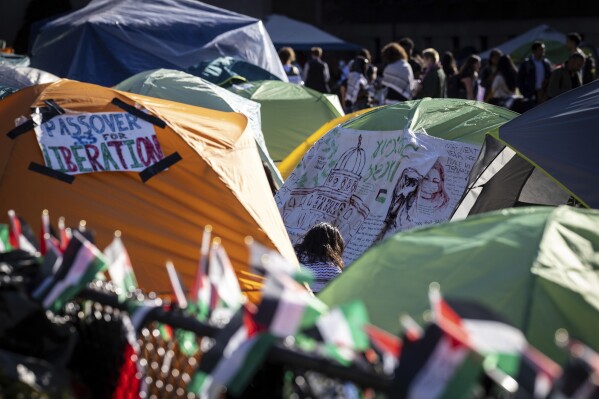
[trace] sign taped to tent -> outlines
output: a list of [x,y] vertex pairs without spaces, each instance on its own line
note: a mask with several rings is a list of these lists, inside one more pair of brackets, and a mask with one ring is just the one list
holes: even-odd
[[153,125],[131,114],[122,112],[112,112],[110,113],[86,113],[68,114],[57,116],[43,123],[35,129],[37,138],[47,167],[70,175],[93,172],[110,171],[142,171],[151,165],[159,161],[164,157],[154,129]]
[[441,139],[424,134],[405,131],[363,131],[341,128],[337,128],[326,135],[312,147],[275,197],[292,243],[297,244],[311,227],[319,222],[326,221],[338,227],[345,241],[344,261],[349,264],[376,242],[398,231],[448,220],[466,186],[469,173],[479,154],[480,146]]

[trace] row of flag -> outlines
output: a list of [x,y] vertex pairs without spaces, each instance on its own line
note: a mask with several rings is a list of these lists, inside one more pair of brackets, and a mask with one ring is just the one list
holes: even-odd
[[[194,333],[161,325],[168,340],[175,336],[183,353],[192,357],[203,347],[201,360],[188,389],[203,398],[216,398],[225,387],[232,395],[241,394],[276,342],[292,337],[298,348],[349,366],[360,357],[381,365],[385,374],[394,375],[391,396],[403,398],[440,398],[462,396],[483,378],[489,378],[508,392],[535,398],[560,397],[599,397],[599,355],[582,343],[561,337],[561,345],[572,354],[571,363],[563,369],[529,344],[522,332],[491,311],[475,303],[444,299],[435,283],[430,287],[431,322],[424,330],[406,314],[400,319],[405,333],[401,339],[369,324],[367,311],[362,302],[357,301],[330,308],[313,295],[305,286],[310,278],[276,252],[248,239],[250,270],[265,277],[261,301],[256,305],[245,301],[229,258],[219,239],[212,237],[212,229],[207,225],[203,234],[196,274],[191,290],[184,287],[172,263],[165,264],[173,292],[172,305],[187,316],[222,328],[214,338],[196,337]],[[58,311],[91,281],[107,272],[129,309],[127,354],[139,354],[138,333],[152,309],[165,306],[156,300],[142,303],[125,298],[138,287],[129,256],[118,232],[109,246],[102,252],[93,244],[83,225],[73,230],[65,228],[64,219],[59,219],[59,234],[52,234],[48,212],[43,212],[40,245],[36,244],[30,228],[11,210],[8,225],[0,225],[0,252],[17,249],[45,256],[42,264],[43,278],[31,293],[46,309]],[[134,389],[142,389],[143,373],[139,363],[122,366],[135,371],[138,378]]]

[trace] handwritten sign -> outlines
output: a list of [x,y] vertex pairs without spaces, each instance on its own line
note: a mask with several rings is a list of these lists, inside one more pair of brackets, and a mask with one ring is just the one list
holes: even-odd
[[47,167],[70,175],[93,172],[112,171],[141,171],[162,159],[163,154],[155,133],[153,125],[131,114],[118,112],[116,113],[99,113],[69,114],[57,116],[43,123],[36,128],[36,135]]
[[277,194],[275,198],[291,240],[295,245],[314,224],[326,221],[338,227],[346,243],[344,261],[349,264],[375,243],[398,231],[448,220],[465,188],[470,171],[479,154],[480,146],[440,139],[426,134],[407,131],[364,132],[340,127],[328,133],[313,146]]

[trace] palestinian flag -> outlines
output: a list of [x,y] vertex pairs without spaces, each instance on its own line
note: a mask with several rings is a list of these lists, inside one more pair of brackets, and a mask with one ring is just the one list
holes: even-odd
[[495,369],[505,373],[516,381],[520,390],[528,393],[532,398],[544,397],[548,395],[555,380],[561,373],[560,367],[550,359],[528,344],[525,335],[506,320],[486,307],[471,301],[444,300],[439,293],[434,291],[430,293],[434,319],[442,328],[465,331],[466,337],[461,338],[470,343],[471,347],[485,358],[485,367],[490,370]]
[[519,392],[525,392],[531,398],[536,399],[547,398],[552,390],[555,383],[562,374],[562,370],[559,365],[532,346],[527,346],[524,350],[521,357],[517,374],[515,378],[519,386],[518,388]]
[[60,252],[60,242],[52,235],[52,231],[50,223],[49,213],[48,210],[43,210],[41,220],[40,243],[40,252],[43,257],[48,252],[53,249]]
[[311,274],[303,272],[298,266],[291,263],[279,253],[258,243],[250,237],[246,237],[245,241],[250,255],[250,270],[252,273],[266,277],[275,277],[281,274],[290,276],[295,280],[299,282],[305,282],[310,283],[313,279]]
[[398,361],[401,353],[402,342],[400,338],[381,329],[371,324],[365,324],[364,330],[368,336],[371,347],[374,351],[382,364],[383,370],[386,374],[392,374],[398,365]]
[[128,253],[121,239],[120,232],[116,232],[112,242],[105,248],[104,253],[108,262],[108,273],[112,282],[120,289],[121,296],[125,297],[130,293],[134,291],[138,288],[138,284],[135,275]]
[[398,368],[396,369],[391,396],[395,398],[413,398],[424,399],[465,397],[482,373],[482,358],[467,345],[437,324],[431,324],[426,329],[421,339],[416,340],[404,339]]
[[331,309],[326,313],[320,316],[313,327],[308,329],[304,333],[322,342],[342,348],[350,349],[356,351],[366,351],[370,346],[369,339],[364,327],[369,323],[366,307],[362,301],[356,300]]
[[218,308],[223,308],[232,310],[233,312],[239,308],[244,301],[235,271],[227,253],[221,244],[219,238],[215,238],[212,242],[212,246],[210,250],[208,273],[208,277],[211,287],[211,293],[210,308],[212,312]]
[[200,320],[206,320],[210,314],[210,307],[212,292],[212,287],[208,278],[208,274],[210,251],[210,243],[212,228],[209,224],[204,229],[201,246],[199,260],[193,287],[190,293],[190,298],[189,311]]
[[258,326],[253,320],[252,316],[246,308],[242,307],[234,315],[230,321],[219,333],[214,339],[214,344],[202,357],[198,368],[188,388],[191,391],[196,393],[201,397],[218,398],[223,387],[227,387],[229,392],[235,396],[241,394],[263,361],[275,339],[270,334],[261,334]]
[[17,216],[14,210],[9,210],[8,212],[10,224],[9,233],[9,242],[13,249],[20,249],[34,255],[38,252],[37,247],[37,243],[29,225],[28,225]]
[[64,254],[62,261],[56,273],[52,278],[46,290],[47,294],[43,295],[42,303],[45,308],[57,311],[63,307],[65,303],[72,299],[86,284],[94,279],[97,273],[104,270],[107,266],[107,262],[103,254],[89,241],[79,232],[75,231]]
[[258,307],[255,317],[256,322],[268,329],[271,334],[277,337],[281,337],[294,336],[301,330],[314,326],[321,315],[327,312],[328,308],[324,303],[307,291],[304,287],[288,276],[280,276],[280,278],[271,278],[266,280],[262,290],[262,300]]
[[4,224],[0,224],[0,253],[7,252],[11,250],[13,248],[10,242],[10,230],[9,226]]
[[72,233],[70,228],[66,228],[65,219],[64,217],[60,217],[58,222],[59,236],[60,247],[61,251],[65,251],[72,236]]
[[570,355],[568,363],[564,369],[562,376],[556,384],[556,390],[563,396],[557,395],[555,397],[565,397],[577,399],[599,399],[599,354],[586,345],[575,340],[568,340],[565,344],[565,349],[567,349]]

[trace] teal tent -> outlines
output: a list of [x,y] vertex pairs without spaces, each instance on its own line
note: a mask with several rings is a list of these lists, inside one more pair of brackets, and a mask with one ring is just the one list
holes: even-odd
[[248,119],[248,124],[256,140],[261,158],[268,166],[278,186],[282,185],[282,179],[267,150],[261,126],[260,104],[237,95],[203,79],[180,71],[164,69],[141,72],[114,87],[119,90],[178,102],[195,106],[227,112],[238,112],[244,114]]
[[554,343],[554,334],[559,327],[567,329],[570,335],[599,350],[599,230],[599,211],[562,206],[557,208],[549,207],[534,207],[511,209],[478,215],[462,220],[396,234],[368,251],[320,294],[320,298],[329,305],[341,304],[354,299],[361,299],[366,303],[372,323],[395,334],[399,329],[398,316],[406,312],[422,323],[423,312],[429,308],[427,293],[430,282],[438,282],[444,295],[449,298],[475,300],[499,313],[524,332],[530,343],[555,360],[563,360],[565,355]]
[[249,62],[231,57],[220,57],[210,61],[204,61],[187,69],[187,72],[193,75],[198,76],[210,82],[223,87],[236,83],[253,81],[270,80],[281,80],[280,78],[266,70]]
[[337,96],[324,94],[300,85],[279,81],[267,80],[233,85],[228,88],[232,92],[261,104],[262,129],[264,133],[267,148],[274,161],[279,162],[292,152],[295,148],[325,123],[344,114]]

